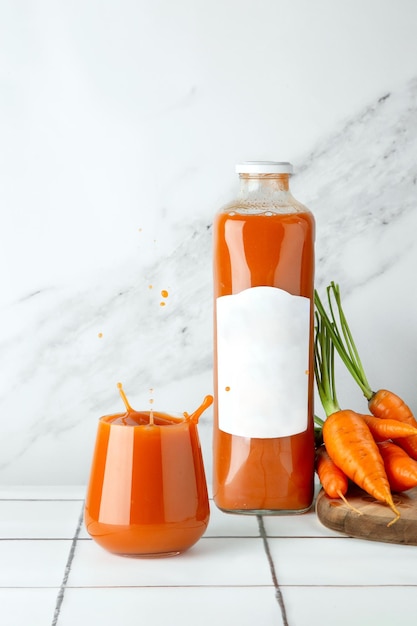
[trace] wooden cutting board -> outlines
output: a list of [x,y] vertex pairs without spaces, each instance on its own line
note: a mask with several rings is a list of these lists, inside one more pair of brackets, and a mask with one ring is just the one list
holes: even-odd
[[361,511],[362,516],[351,509],[340,499],[330,499],[321,489],[316,500],[316,512],[320,521],[324,526],[347,535],[368,540],[409,545],[417,545],[417,487],[404,493],[393,494],[394,502],[401,515],[400,519],[390,527],[386,525],[393,519],[394,515],[387,505],[380,503],[356,486],[351,486],[346,496],[350,504]]

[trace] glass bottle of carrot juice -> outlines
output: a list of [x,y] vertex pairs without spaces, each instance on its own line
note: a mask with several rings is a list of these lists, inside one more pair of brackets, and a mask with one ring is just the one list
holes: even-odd
[[313,364],[314,218],[310,211],[292,196],[289,187],[292,165],[285,162],[245,162],[235,166],[240,178],[240,188],[237,198],[222,208],[216,217],[213,225],[214,247],[214,381],[215,397],[213,451],[213,495],[217,507],[226,512],[256,514],[302,513],[310,508],[313,500],[314,484]]

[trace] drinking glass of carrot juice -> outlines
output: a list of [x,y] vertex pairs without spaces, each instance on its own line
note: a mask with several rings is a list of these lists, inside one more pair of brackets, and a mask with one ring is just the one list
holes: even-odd
[[209,519],[209,507],[206,480],[200,443],[197,428],[198,419],[202,413],[212,402],[212,396],[207,396],[200,407],[192,414],[179,416],[151,411],[136,411],[131,408],[119,383],[119,388],[127,409],[125,413],[104,416],[99,419],[97,435],[85,505],[85,523],[88,533],[100,546],[113,553],[134,557],[160,557],[177,555],[188,549],[197,542],[206,530]]

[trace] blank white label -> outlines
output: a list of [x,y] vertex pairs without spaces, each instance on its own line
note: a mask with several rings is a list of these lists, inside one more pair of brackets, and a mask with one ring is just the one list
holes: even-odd
[[272,287],[254,287],[233,295],[217,297],[218,410],[220,430],[234,435],[253,438],[270,438],[290,436],[305,431],[308,423],[309,336],[310,299],[299,296],[294,296],[283,290]]

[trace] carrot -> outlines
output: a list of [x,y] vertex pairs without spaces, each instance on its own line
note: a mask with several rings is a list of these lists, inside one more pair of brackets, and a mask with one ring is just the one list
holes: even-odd
[[[392,392],[384,389],[380,389],[374,394],[369,402],[369,406],[372,413],[379,418],[384,418],[389,416],[397,420],[401,423],[417,428],[417,422],[411,410],[402,399]],[[417,460],[417,435],[413,435],[402,438],[398,438],[395,442],[399,445],[415,460]]]
[[348,478],[340,468],[336,466],[323,445],[316,450],[316,471],[322,486],[326,494],[331,498],[343,498],[348,490]]
[[314,364],[317,387],[322,404],[327,416],[323,424],[323,438],[326,449],[331,459],[345,474],[349,478],[365,491],[379,501],[386,503],[395,514],[395,518],[388,523],[388,527],[397,521],[401,515],[394,504],[383,460],[376,443],[367,425],[359,414],[351,410],[342,410],[339,405],[336,394],[334,371],[334,346],[328,328],[322,322],[320,316],[316,314],[316,330],[314,348]]
[[[382,389],[377,391],[373,391],[368,381],[342,306],[339,286],[332,282],[327,288],[327,292],[330,315],[326,312],[317,292],[315,290],[315,305],[322,322],[325,326],[340,357],[368,401],[369,410],[375,417],[396,420],[410,425],[417,429],[417,422],[411,410],[400,397],[388,390]],[[413,458],[417,460],[417,433],[397,440],[398,444]],[[336,307],[333,306],[332,300],[336,302]],[[337,307],[337,316],[334,312]]]
[[397,439],[407,437],[413,435],[417,435],[417,428],[415,428],[409,424],[401,422],[397,420],[391,419],[378,418],[371,415],[361,414],[362,418],[367,425],[376,441],[384,441],[388,439]]
[[333,461],[328,454],[324,445],[321,445],[316,451],[316,471],[324,491],[328,497],[332,499],[339,498],[343,500],[347,506],[360,515],[362,515],[361,511],[351,505],[346,498],[345,495],[348,489],[348,478],[344,473]]
[[377,500],[386,503],[397,516],[388,525],[392,524],[401,516],[394,504],[387,475],[382,457],[370,431],[360,415],[350,410],[341,410],[332,414],[325,420],[323,428],[323,439],[329,455],[337,466],[353,481],[361,488]]
[[398,492],[405,491],[417,486],[417,461],[413,459],[401,448],[394,443],[390,442],[382,442],[378,444],[380,453],[383,459],[385,468],[390,485],[391,490]]

